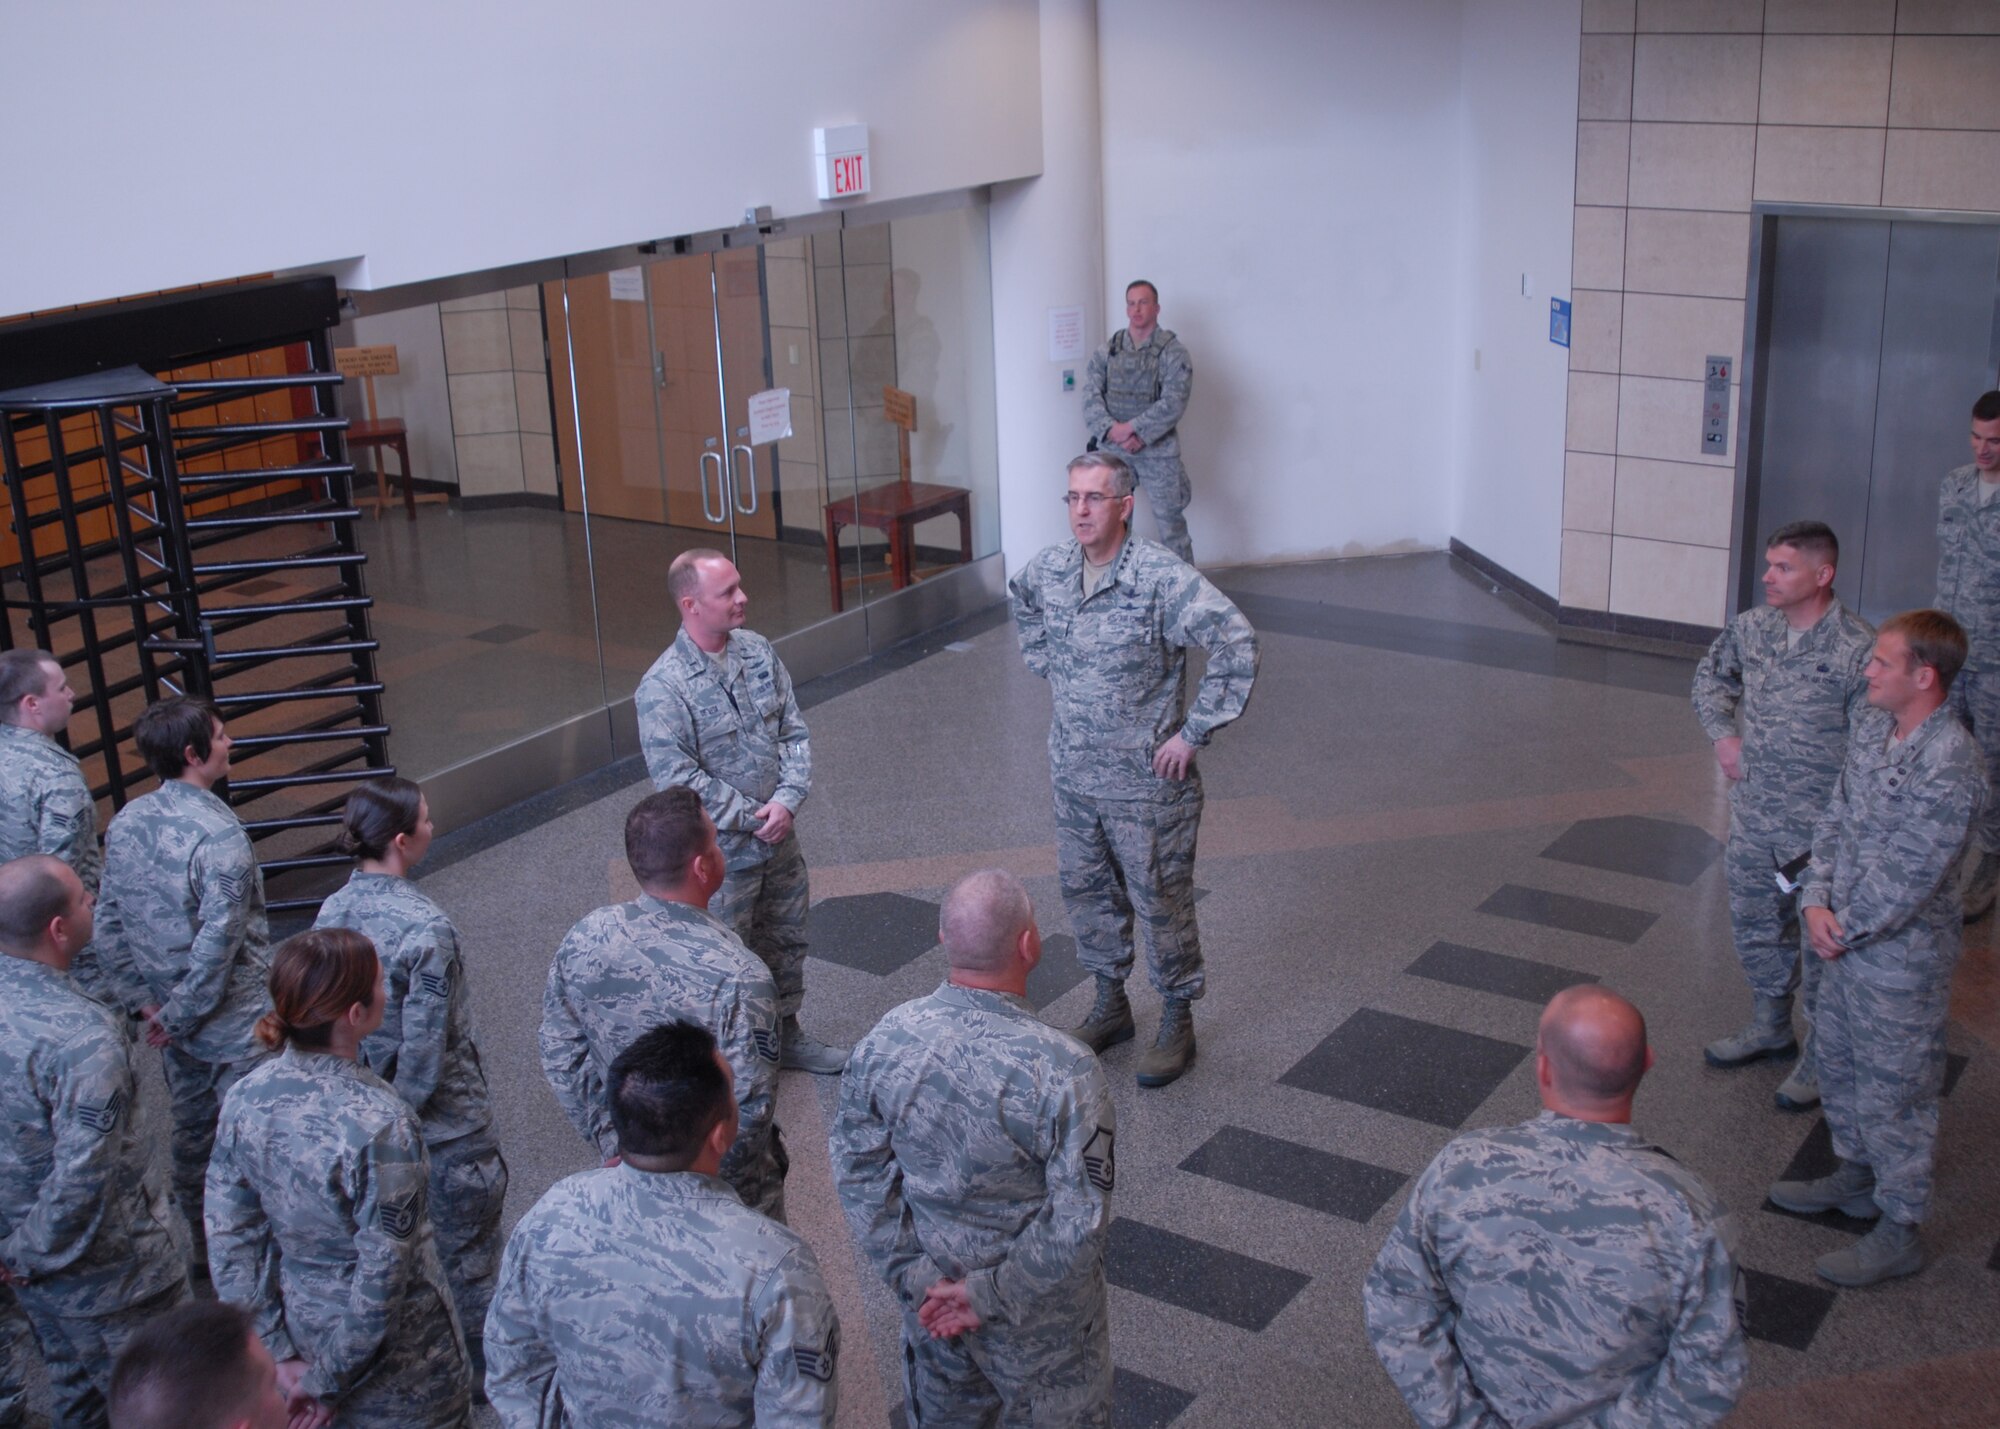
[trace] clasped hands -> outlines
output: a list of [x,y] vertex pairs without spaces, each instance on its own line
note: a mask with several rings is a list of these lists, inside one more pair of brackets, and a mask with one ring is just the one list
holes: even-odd
[[979,1329],[982,1321],[971,1305],[969,1293],[963,1280],[941,1279],[929,1287],[917,1312],[920,1324],[933,1338],[947,1339]]

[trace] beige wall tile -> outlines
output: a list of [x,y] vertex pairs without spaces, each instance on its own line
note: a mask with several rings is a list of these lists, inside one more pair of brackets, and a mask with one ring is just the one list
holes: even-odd
[[2000,129],[2000,85],[1994,82],[1995,67],[2000,67],[2000,37],[1903,35],[1895,41],[1895,61],[1888,122],[1893,127],[1952,129]]
[[1703,375],[1706,358],[1711,354],[1737,357],[1741,346],[1745,303],[1737,300],[1630,293],[1624,296],[1621,372],[1630,375],[1699,380]]
[[[822,461],[822,433],[817,405],[813,399],[794,390],[792,401],[793,435],[780,439],[778,446],[781,470],[784,474],[784,489],[789,490],[806,485],[817,485],[819,480],[818,469]],[[799,477],[801,471],[809,473],[809,480]]]
[[1577,207],[1574,218],[1572,286],[1616,290],[1624,286],[1624,256],[1626,232],[1626,211],[1621,208],[1597,207]]
[[1618,408],[1618,377],[1606,374],[1572,372],[1568,378],[1566,446],[1569,450],[1610,454],[1616,451]]
[[769,330],[775,385],[789,388],[794,394],[813,395],[815,390],[814,378],[813,345],[810,331],[803,327],[783,327],[774,324]]
[[1625,289],[1631,291],[1741,298],[1746,293],[1750,223],[1748,215],[1636,209],[1627,214]]
[[1633,80],[1633,40],[1630,35],[1610,34],[1585,34],[1581,40],[1578,118],[1589,120],[1623,121],[1632,118]]
[[2000,203],[2000,133],[1914,130],[1891,130],[1888,135],[1882,198],[1884,206],[1993,211]]
[[1608,608],[1611,549],[1611,537],[1607,534],[1565,530],[1562,537],[1559,599],[1561,604],[1576,609],[1603,611]]
[[1757,201],[1875,205],[1881,202],[1885,129],[1767,126],[1759,127],[1754,196]]
[[526,491],[552,495],[560,493],[560,482],[554,439],[551,435],[524,433],[520,437],[522,454],[523,482]]
[[[1733,455],[1711,457],[1701,454],[1702,413],[1704,389],[1702,381],[1629,376],[1620,378],[1616,452],[1621,458],[1631,456],[1733,467]],[[1730,430],[1733,441],[1735,392],[1732,388]]]
[[1629,200],[1632,206],[1692,210],[1748,210],[1751,200],[1756,132],[1754,125],[1691,123],[1636,123],[1632,125]]
[[1899,32],[1906,34],[1962,34],[1985,35],[2000,33],[2000,8],[1990,0],[1902,0],[1897,9],[1896,25]]
[[855,264],[850,261],[845,271],[846,317],[848,336],[893,335],[893,315],[891,305],[891,269],[885,264]]
[[539,312],[541,305],[541,289],[536,285],[530,284],[506,290],[504,296],[505,304],[510,310]]
[[1637,0],[1636,29],[1641,32],[1728,33],[1759,33],[1762,28],[1764,0]]
[[766,263],[766,297],[770,324],[787,326],[809,326],[811,321],[807,280],[807,266],[803,260],[769,258]]
[[1634,120],[1754,123],[1757,119],[1761,38],[1754,35],[1674,35],[1638,35],[1634,53],[1631,116]]
[[520,438],[516,433],[459,436],[454,440],[461,494],[471,496],[515,493],[522,490],[524,478]]
[[1572,326],[1569,365],[1572,370],[1616,374],[1620,369],[1621,294],[1616,292],[1578,289],[1572,292]]
[[1635,0],[1583,0],[1581,29],[1583,33],[1633,31],[1635,22]]
[[850,267],[868,264],[885,264],[891,261],[891,232],[889,224],[883,222],[865,226],[842,229],[841,244],[845,263]]
[[[881,388],[898,384],[895,341],[892,335],[857,337],[849,339],[848,361],[857,402],[880,405],[882,401]],[[919,412],[920,425],[926,416],[936,418],[936,413]]]
[[770,239],[763,246],[768,258],[797,259],[801,261],[809,261],[808,240],[803,237],[784,239]]
[[824,400],[832,406],[845,407],[851,400],[848,373],[848,347],[846,339],[821,340],[819,347],[820,364],[819,368]]
[[518,372],[543,372],[547,364],[543,346],[542,318],[539,310],[510,309],[508,314],[512,368]]
[[516,431],[520,427],[516,410],[515,373],[508,372],[455,374],[447,378],[454,433],[459,436],[491,434]]
[[508,314],[503,306],[490,309],[442,313],[441,319],[447,371],[455,374],[512,371],[512,356]]
[[502,309],[507,306],[506,292],[502,290],[439,302],[438,306],[441,313],[459,313]]
[[552,397],[547,376],[543,373],[516,372],[514,376],[516,409],[519,428],[522,432],[547,434],[553,432]]
[[1613,534],[1705,546],[1728,547],[1732,521],[1735,479],[1734,468],[1622,457],[1617,460]]
[[1766,0],[1764,26],[1766,35],[1785,33],[1809,33],[1814,34],[1859,33],[1881,34],[1894,31],[1898,0]]
[[1610,607],[1611,612],[1717,628],[1725,622],[1729,559],[1728,550],[1620,536],[1612,537]]
[[1615,458],[1605,454],[1571,452],[1565,454],[1562,524],[1565,530],[1608,532],[1612,529]]
[[1625,123],[1585,121],[1578,124],[1575,202],[1579,204],[1620,206],[1626,202],[1630,125]]
[[1892,53],[1896,42],[1887,35],[1780,35],[1765,38],[1758,119],[1765,124],[1879,126],[1887,122]]

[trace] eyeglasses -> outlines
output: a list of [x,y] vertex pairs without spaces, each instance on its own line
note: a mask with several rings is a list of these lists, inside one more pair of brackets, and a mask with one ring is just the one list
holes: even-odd
[[1064,504],[1073,509],[1080,505],[1095,509],[1103,505],[1124,498],[1100,492],[1067,492],[1062,498]]

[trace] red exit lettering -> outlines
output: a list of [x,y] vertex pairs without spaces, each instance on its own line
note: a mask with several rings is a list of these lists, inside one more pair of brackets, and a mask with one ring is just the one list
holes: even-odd
[[862,188],[863,176],[862,172],[863,160],[862,155],[836,157],[833,162],[836,194],[857,193]]

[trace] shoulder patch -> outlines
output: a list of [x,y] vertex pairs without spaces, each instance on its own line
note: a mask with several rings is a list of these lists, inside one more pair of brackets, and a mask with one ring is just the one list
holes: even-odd
[[418,982],[425,993],[432,997],[441,999],[448,996],[450,988],[450,980],[449,973],[437,973],[425,972],[418,975]]
[[110,1132],[118,1123],[125,1101],[123,1091],[114,1091],[109,1098],[93,1103],[79,1103],[76,1109],[77,1119],[83,1126],[101,1135]]
[[414,1235],[424,1216],[426,1208],[426,1192],[424,1186],[418,1186],[407,1195],[395,1201],[384,1203],[380,1212],[380,1219],[384,1230],[397,1241],[407,1241]]
[[793,1349],[794,1364],[799,1374],[823,1383],[831,1382],[834,1376],[838,1352],[838,1323],[829,1322],[817,1344],[797,1343]]
[[752,1039],[759,1056],[765,1060],[775,1062],[779,1060],[781,1049],[781,1035],[777,1029],[760,1029],[752,1031]]
[[242,903],[248,876],[240,873],[233,874],[223,873],[218,875],[217,881],[225,897],[232,903]]
[[1100,1190],[1110,1193],[1115,1187],[1115,1134],[1109,1129],[1099,1126],[1085,1147],[1083,1156],[1086,1174],[1091,1183]]

